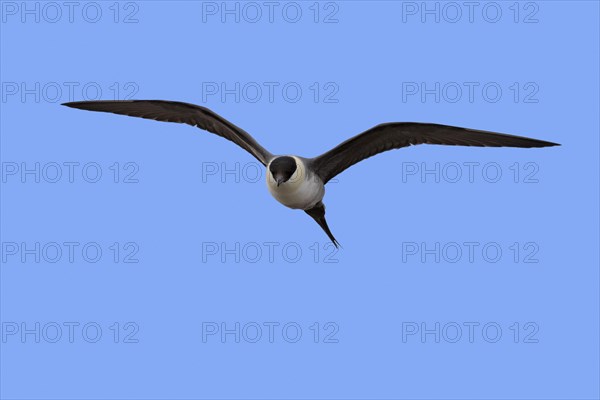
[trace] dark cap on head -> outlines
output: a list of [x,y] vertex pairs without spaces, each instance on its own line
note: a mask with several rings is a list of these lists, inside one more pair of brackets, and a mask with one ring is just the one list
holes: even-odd
[[295,172],[297,168],[296,162],[294,158],[289,156],[282,156],[274,159],[269,165],[269,169],[274,179],[277,183],[277,186],[284,182],[287,182]]

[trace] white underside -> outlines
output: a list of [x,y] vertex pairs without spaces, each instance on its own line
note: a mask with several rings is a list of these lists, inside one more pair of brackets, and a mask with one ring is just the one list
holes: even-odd
[[267,186],[272,196],[280,203],[290,208],[308,210],[322,200],[325,192],[324,185],[319,177],[309,172],[300,158],[292,156],[296,161],[297,168],[291,178],[278,186],[271,174],[267,165]]

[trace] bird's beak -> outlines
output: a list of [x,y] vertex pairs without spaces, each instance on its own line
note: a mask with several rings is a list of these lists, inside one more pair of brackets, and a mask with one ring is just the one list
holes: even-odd
[[279,187],[281,183],[285,182],[284,181],[284,178],[282,177],[277,177],[276,182],[277,182],[277,186]]

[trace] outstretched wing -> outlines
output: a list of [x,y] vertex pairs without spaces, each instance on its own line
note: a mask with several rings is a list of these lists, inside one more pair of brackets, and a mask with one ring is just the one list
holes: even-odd
[[125,101],[84,101],[64,103],[65,106],[92,111],[100,111],[168,122],[184,123],[190,125],[195,126],[223,137],[235,143],[250,153],[265,166],[273,156],[246,132],[205,107],[182,102],[155,100],[127,100]]
[[382,152],[418,144],[431,144],[488,147],[515,147],[528,148],[554,146],[559,144],[529,138],[478,130],[443,125],[422,123],[410,123],[389,123],[378,125],[346,141],[329,151],[310,160],[311,165],[322,180],[325,183],[349,167],[367,158]]

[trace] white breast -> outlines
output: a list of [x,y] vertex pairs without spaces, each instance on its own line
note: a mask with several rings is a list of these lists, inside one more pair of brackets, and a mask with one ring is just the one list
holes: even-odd
[[308,170],[300,158],[292,156],[296,161],[297,166],[296,170],[290,179],[278,186],[271,174],[267,165],[267,186],[272,196],[278,201],[289,208],[306,210],[311,208],[316,204],[322,200],[325,192],[324,185],[319,177]]

